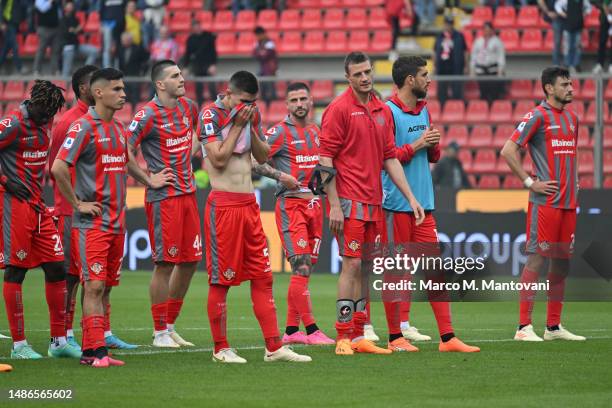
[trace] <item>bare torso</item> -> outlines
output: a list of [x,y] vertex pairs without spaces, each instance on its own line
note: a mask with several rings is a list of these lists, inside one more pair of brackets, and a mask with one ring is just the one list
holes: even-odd
[[251,175],[252,169],[250,150],[241,154],[232,154],[226,166],[222,169],[218,169],[212,166],[208,157],[205,158],[205,168],[209,175],[210,183],[213,190],[229,192],[248,193],[253,192],[253,187]]

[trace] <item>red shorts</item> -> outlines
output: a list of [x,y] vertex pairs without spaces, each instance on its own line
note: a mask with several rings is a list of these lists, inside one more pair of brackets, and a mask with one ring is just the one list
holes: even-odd
[[0,261],[7,265],[28,269],[37,267],[44,263],[53,262],[62,262],[64,258],[63,246],[55,224],[52,217],[49,213],[40,213],[36,211],[26,202],[21,201],[4,191],[0,191],[0,214],[2,218],[2,257]]
[[529,202],[527,217],[527,235],[526,252],[529,254],[537,253],[545,257],[554,258],[569,259],[573,253],[575,236],[576,222],[576,209],[560,209]]
[[64,261],[66,272],[71,275],[79,277],[79,270],[73,262],[71,255],[72,241],[72,215],[58,215],[57,218],[57,229],[62,241],[62,243],[64,250]]
[[148,221],[148,228],[152,253],[153,262],[185,263],[190,262],[199,262],[202,258],[202,248],[201,227],[196,198],[195,194],[188,194],[169,198],[145,204]]
[[384,223],[382,220],[376,221],[367,221],[351,218],[345,218],[344,223],[342,236],[336,236],[338,243],[340,256],[344,256],[356,258],[363,258],[370,260],[375,257],[380,247]]
[[271,269],[268,248],[260,217],[260,210],[253,193],[239,193],[212,191],[208,197],[205,213],[204,227],[206,236],[206,256],[209,284],[232,285],[239,285],[243,281],[270,277]]
[[309,199],[285,197],[279,197],[277,201],[275,211],[277,228],[285,251],[285,254],[288,259],[296,255],[310,254],[313,266],[317,262],[321,241],[323,217],[321,203],[318,198]]
[[80,273],[81,282],[97,280],[106,282],[106,286],[117,286],[119,282],[124,251],[125,234],[116,234],[103,231],[96,229],[85,229],[73,228],[72,233],[72,262]]
[[439,255],[440,251],[435,218],[431,212],[426,213],[425,219],[420,225],[416,225],[416,218],[413,213],[385,211],[385,226],[383,234],[383,243],[386,245],[393,245],[393,253],[401,254],[406,253],[416,256],[424,255],[435,256]]

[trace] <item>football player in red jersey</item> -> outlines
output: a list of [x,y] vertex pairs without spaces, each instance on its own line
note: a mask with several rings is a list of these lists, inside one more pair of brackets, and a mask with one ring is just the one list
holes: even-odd
[[[564,340],[583,341],[587,338],[571,333],[560,324],[565,283],[565,279],[569,272],[569,260],[574,250],[578,181],[576,150],[579,124],[577,115],[565,107],[573,100],[573,89],[569,71],[560,67],[549,67],[542,72],[541,80],[546,100],[526,114],[503,148],[501,153],[514,173],[530,191],[527,218],[527,261],[521,276],[521,282],[527,284],[537,283],[541,273],[548,267],[547,279],[549,284],[546,326],[542,340],[534,331],[531,318],[536,290],[526,288],[520,292],[519,323],[514,339],[520,341]],[[535,167],[536,178],[532,178],[522,167],[519,148],[528,148]]]
[[[289,85],[287,89],[286,102],[289,113],[285,119],[269,129],[267,133],[267,140],[270,147],[269,157],[274,168],[266,164],[254,166],[254,172],[277,179],[276,223],[286,256],[291,266],[292,273],[287,296],[288,307],[286,328],[282,343],[297,343],[318,345],[336,343],[319,329],[313,316],[308,283],[313,269],[316,264],[321,243],[323,215],[320,200],[308,189],[308,184],[319,161],[319,127],[308,122],[308,115],[312,106],[312,98],[308,86],[300,81]],[[300,320],[305,325],[306,335],[299,330]]]
[[28,269],[40,266],[45,273],[45,291],[49,312],[52,338],[47,354],[52,357],[80,357],[80,350],[67,342],[66,337],[64,308],[66,287],[63,250],[61,240],[50,212],[42,200],[42,191],[50,141],[50,126],[53,117],[64,104],[62,90],[50,82],[37,80],[31,90],[30,98],[0,121],[0,164],[3,173],[0,177],[0,192],[3,240],[2,256],[5,266],[3,293],[11,334],[14,342],[10,357],[18,359],[39,359],[43,357],[33,350],[26,340],[23,309],[22,284]]

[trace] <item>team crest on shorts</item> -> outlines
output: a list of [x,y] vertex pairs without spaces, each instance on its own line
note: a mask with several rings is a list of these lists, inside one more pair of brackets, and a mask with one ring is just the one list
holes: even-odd
[[172,257],[173,257],[177,256],[178,252],[178,248],[175,246],[173,246],[168,249],[168,254]]
[[17,258],[22,261],[27,257],[27,252],[22,249],[16,252],[16,254]]
[[297,242],[297,244],[298,246],[303,249],[308,245],[307,241],[302,238]]
[[97,262],[91,265],[90,264],[90,268],[93,273],[97,275],[98,274],[102,271],[103,267],[100,263]]
[[223,272],[223,276],[224,276],[226,280],[233,280],[237,273],[230,268],[229,268]]
[[355,251],[359,250],[360,246],[359,242],[355,241],[357,240],[352,240],[348,245],[349,249],[353,250],[351,251]]
[[539,243],[539,246],[542,251],[548,251],[550,249],[550,245],[547,241],[543,241]]

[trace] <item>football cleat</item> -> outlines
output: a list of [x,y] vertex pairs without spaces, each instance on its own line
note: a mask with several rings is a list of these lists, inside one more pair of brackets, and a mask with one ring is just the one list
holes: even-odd
[[285,344],[309,344],[308,342],[308,338],[303,332],[299,331],[289,335],[285,333],[282,338],[282,343]]
[[312,358],[306,355],[302,355],[295,352],[288,346],[282,346],[277,350],[273,352],[269,352],[266,348],[264,356],[264,362],[273,362],[277,361],[290,362],[311,362]]
[[391,342],[388,342],[388,349],[394,352],[415,352],[419,351],[419,349],[411,344],[408,340],[403,337],[401,337]]
[[446,342],[439,342],[439,351],[442,352],[480,352],[480,347],[471,346],[467,345],[460,340],[456,337],[453,338]]
[[376,342],[380,340],[380,339],[377,335],[374,330],[373,325],[369,324],[365,324],[367,325],[364,325],[364,335],[365,339],[371,341]]
[[559,324],[559,330],[551,330],[545,329],[543,339],[548,341],[551,340],[558,340],[579,341],[585,341],[587,337],[576,335],[570,332],[561,325]]
[[168,331],[169,335],[175,343],[182,347],[191,347],[195,346],[194,344],[190,342],[185,340],[175,331]]
[[533,325],[529,324],[520,329],[515,332],[514,340],[521,341],[540,342],[544,340],[536,334],[533,329]]
[[155,336],[153,342],[153,347],[168,348],[180,348],[179,344],[176,343],[169,334],[168,332],[162,332],[156,335]]
[[307,344],[312,345],[328,345],[335,344],[335,340],[331,339],[320,330],[318,330],[313,333],[309,335],[305,336],[307,337]]
[[138,345],[126,343],[115,335],[113,335],[105,337],[105,343],[107,348],[112,349],[134,349],[138,348]]
[[11,365],[5,364],[0,364],[0,372],[8,372],[12,371],[13,367]]
[[72,346],[81,350],[81,348],[77,341],[76,341],[75,337],[71,336],[67,336],[67,342],[72,345]]
[[383,354],[392,354],[392,350],[387,349],[376,346],[373,341],[367,340],[365,337],[360,340],[355,342],[351,342],[351,347],[354,352],[360,353]]
[[336,342],[336,346],[335,353],[337,355],[352,355],[355,353],[354,352],[351,346],[351,341],[348,339],[341,339]]
[[48,349],[48,356],[54,358],[81,358],[82,354],[81,349],[75,347],[69,343],[65,343],[64,345],[60,346],[54,348],[50,345]]
[[44,357],[32,349],[32,348],[29,344],[25,344],[13,349],[11,352],[11,358],[14,359],[34,359],[34,360],[43,358]]
[[247,360],[237,355],[235,349],[229,348],[225,348],[216,353],[213,352],[212,361],[220,363],[234,363],[243,364],[247,362]]
[[430,341],[431,337],[427,335],[425,335],[419,332],[417,328],[413,326],[411,326],[401,331],[404,338],[405,338],[410,341]]

